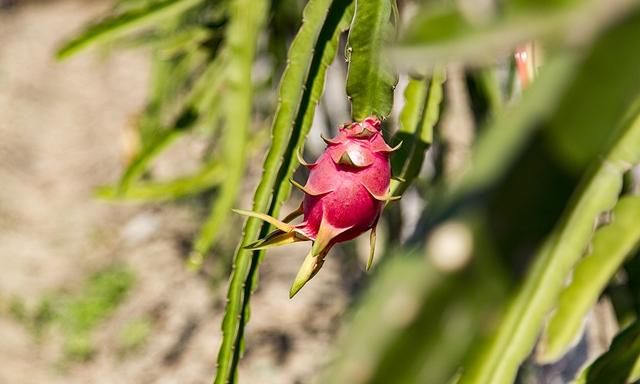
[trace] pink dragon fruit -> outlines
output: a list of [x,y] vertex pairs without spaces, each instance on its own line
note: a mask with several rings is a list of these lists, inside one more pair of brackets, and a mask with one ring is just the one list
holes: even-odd
[[[237,213],[262,219],[278,228],[264,238],[244,247],[252,250],[263,249],[300,241],[312,240],[313,244],[300,269],[290,290],[290,297],[294,296],[320,269],[329,250],[334,244],[352,239],[371,229],[370,242],[370,252],[367,270],[373,261],[377,223],[385,203],[390,200],[389,191],[391,172],[389,159],[390,153],[396,149],[387,145],[382,136],[380,119],[370,117],[361,122],[346,124],[341,127],[337,136],[332,139],[324,139],[328,146],[316,163],[308,164],[299,156],[299,161],[310,170],[307,184],[303,186],[292,180],[290,181],[306,195],[299,208],[280,221],[265,214],[247,211],[236,210]],[[299,224],[293,225],[288,223],[303,213],[304,220]]]

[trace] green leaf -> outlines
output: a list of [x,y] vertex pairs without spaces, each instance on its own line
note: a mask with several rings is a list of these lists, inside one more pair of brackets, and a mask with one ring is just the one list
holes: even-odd
[[[272,128],[272,142],[264,164],[263,174],[254,196],[253,211],[265,213],[277,218],[280,206],[291,190],[287,181],[296,166],[294,153],[301,147],[311,125],[316,105],[323,90],[326,71],[336,54],[339,34],[347,27],[352,14],[351,0],[310,0],[304,10],[302,25],[290,47],[287,66],[281,80],[279,92],[279,102]],[[249,319],[249,309],[250,297],[257,284],[258,268],[264,251],[245,251],[239,246],[236,253],[227,297],[228,301],[222,325],[223,337],[218,356],[218,368],[214,383],[219,384],[237,381],[237,366],[244,347],[244,328]],[[269,226],[256,219],[248,219],[239,245],[252,243],[268,232]]]
[[[585,176],[559,223],[541,248],[521,287],[515,293],[500,325],[493,336],[478,354],[461,378],[460,384],[479,383],[512,383],[519,366],[533,348],[545,316],[555,303],[567,276],[586,249],[591,236],[594,223],[598,215],[614,206],[622,185],[622,174],[633,164],[640,160],[640,124],[630,124],[616,119],[601,125],[600,129],[608,130],[612,126],[620,126],[615,139],[603,158],[595,162]],[[617,70],[617,62],[610,61],[602,71],[594,74],[588,81],[607,83],[603,88],[593,89],[591,94],[583,96],[599,98],[609,97],[618,99],[628,91],[616,82],[609,81],[608,72]],[[618,47],[596,44],[582,65],[588,66],[593,62],[603,62],[599,58],[615,56],[611,50]],[[640,13],[636,13],[606,33],[610,36],[620,36],[619,31],[640,26]],[[640,50],[629,56],[625,59],[632,60],[640,67]],[[634,34],[624,36],[630,46],[637,44]],[[558,109],[557,114],[565,112]],[[581,87],[574,83],[572,87]],[[606,35],[602,40],[608,40]]]
[[603,383],[616,384],[635,383],[638,377],[634,375],[637,366],[637,362],[640,358],[640,321],[636,320],[634,323],[619,333],[614,339],[608,351],[603,354],[594,362],[584,370],[573,384],[599,384]]
[[[640,196],[627,196],[620,200],[613,211],[613,222],[598,230],[594,236],[591,251],[575,268],[570,285],[560,295],[558,306],[549,321],[543,341],[539,348],[541,361],[548,362],[557,360],[570,346],[579,334],[583,319],[591,306],[596,303],[599,295],[622,264],[625,258],[640,242],[640,226],[637,221],[640,216]],[[635,124],[640,125],[640,116]]]
[[391,68],[389,61],[383,55],[383,47],[393,39],[395,33],[395,29],[392,23],[392,12],[395,0],[356,0],[356,10],[349,34],[347,45],[347,54],[349,63],[346,89],[352,103],[352,116],[355,121],[360,121],[369,116],[376,116],[383,118],[390,115],[393,103],[393,91],[397,82],[397,76]]
[[134,30],[150,26],[171,17],[178,15],[202,2],[204,0],[165,0],[152,3],[146,8],[132,10],[123,14],[110,17],[96,24],[90,26],[78,36],[67,42],[59,49],[56,55],[58,59],[63,59],[72,55],[94,43],[103,43],[119,37]]
[[181,198],[187,196],[196,194],[212,188],[224,181],[225,171],[225,167],[218,161],[203,165],[205,166],[192,175],[181,177],[173,180],[161,182],[141,182],[130,185],[127,189],[123,191],[117,186],[107,186],[99,187],[96,191],[96,195],[100,198],[108,200],[122,200],[159,201]]

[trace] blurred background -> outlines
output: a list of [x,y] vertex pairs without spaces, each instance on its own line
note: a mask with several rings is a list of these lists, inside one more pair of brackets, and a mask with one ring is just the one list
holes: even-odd
[[[389,110],[382,131],[391,144],[405,143],[391,160],[396,176],[391,190],[403,199],[387,207],[378,232],[376,261],[372,273],[363,272],[370,246],[367,235],[333,248],[321,272],[291,301],[288,288],[309,245],[304,243],[271,250],[239,289],[260,273],[244,335],[246,349],[239,363],[240,382],[253,384],[360,383],[450,383],[501,384],[569,383],[600,356],[585,383],[622,384],[640,376],[640,258],[636,251],[640,236],[635,214],[640,211],[640,119],[640,14],[636,0],[496,1],[417,1],[375,2],[386,12],[368,37],[353,31],[376,20],[352,18],[353,1],[334,0],[328,12],[309,11],[307,28],[315,28],[314,39],[300,42],[295,52],[310,53],[310,69],[283,89],[279,87],[307,0],[259,1],[267,13],[237,11],[242,1],[158,0],[0,0],[0,383],[209,383],[215,374],[229,279],[245,221],[230,208],[250,209],[273,140],[270,131],[287,131],[277,182],[270,187],[283,212],[295,209],[302,196],[283,187],[287,171],[302,183],[307,177],[304,167],[294,170],[296,149],[310,162],[325,149],[320,134],[330,137],[356,114],[349,82],[365,69],[394,102],[377,101]],[[575,320],[565,333],[547,329],[552,310]],[[247,75],[235,83],[241,55],[255,45]],[[358,45],[373,44],[380,54],[358,59]],[[290,117],[276,109],[283,96],[298,109]],[[582,257],[594,254],[599,261],[580,268]],[[309,93],[322,82],[317,108]],[[385,78],[386,61],[398,70]],[[294,101],[291,90],[303,90]],[[244,259],[254,268],[258,259]]]

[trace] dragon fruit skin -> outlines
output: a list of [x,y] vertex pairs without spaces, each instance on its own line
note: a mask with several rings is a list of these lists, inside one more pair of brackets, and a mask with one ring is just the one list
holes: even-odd
[[[312,240],[313,245],[297,275],[290,292],[291,298],[319,271],[330,248],[337,243],[350,240],[371,229],[371,250],[367,270],[370,266],[374,252],[375,240],[375,228],[385,203],[390,199],[388,194],[391,176],[390,153],[395,149],[388,146],[382,137],[380,120],[376,118],[368,118],[361,122],[343,125],[334,139],[324,139],[329,146],[314,164],[308,164],[301,159],[301,163],[309,169],[309,177],[305,186],[301,186],[292,180],[293,184],[304,192],[305,196],[300,208],[281,221],[260,213],[242,211],[237,213],[260,218],[279,228],[262,239],[245,247],[249,249],[263,249],[299,241]],[[303,222],[295,226],[287,223],[303,213]]]
[[372,228],[380,215],[389,186],[391,175],[389,156],[391,149],[384,141],[380,132],[380,120],[369,119],[360,124],[353,124],[343,127],[335,139],[327,140],[328,147],[315,164],[306,165],[310,168],[309,178],[304,188],[305,196],[303,204],[304,212],[304,222],[298,226],[308,237],[315,239],[323,219],[338,231],[332,239],[333,243],[349,240]]

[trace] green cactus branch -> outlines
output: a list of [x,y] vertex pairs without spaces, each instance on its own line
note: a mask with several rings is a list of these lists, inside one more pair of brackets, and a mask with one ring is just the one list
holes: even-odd
[[[558,305],[548,322],[547,328],[538,352],[540,361],[547,362],[558,360],[578,337],[582,322],[590,307],[594,305],[610,280],[629,254],[640,244],[640,226],[637,221],[640,216],[640,196],[624,196],[617,204],[612,212],[613,222],[598,230],[594,236],[590,253],[578,263],[572,275],[571,283],[564,290],[560,296]],[[636,124],[640,125],[640,115]]]
[[[396,156],[392,157],[392,163],[394,175],[399,176],[402,180],[392,182],[391,191],[391,196],[399,196],[403,194],[420,172],[426,153],[433,141],[433,130],[440,117],[440,111],[443,98],[443,86],[446,76],[443,69],[437,69],[433,73],[428,85],[424,80],[411,79],[405,93],[407,103],[401,115],[401,127],[392,140],[392,145],[396,145],[401,142],[403,143]],[[423,103],[417,106],[416,103]]]
[[393,103],[393,91],[398,79],[389,62],[383,55],[383,48],[394,39],[395,29],[392,20],[395,0],[356,0],[356,10],[349,34],[347,45],[347,56],[349,63],[347,79],[347,93],[352,103],[352,116],[355,121],[360,121],[369,116],[377,116],[382,119],[390,115]]

